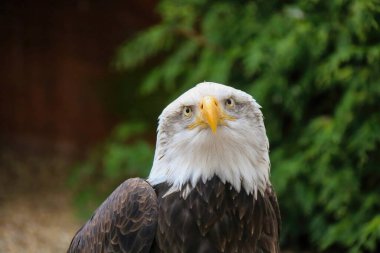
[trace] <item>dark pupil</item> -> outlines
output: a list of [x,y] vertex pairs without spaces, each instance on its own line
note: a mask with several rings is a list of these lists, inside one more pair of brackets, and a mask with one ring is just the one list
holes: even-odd
[[232,103],[233,102],[229,99],[227,99],[227,104],[231,105]]
[[190,113],[190,109],[188,108],[186,108],[186,113]]

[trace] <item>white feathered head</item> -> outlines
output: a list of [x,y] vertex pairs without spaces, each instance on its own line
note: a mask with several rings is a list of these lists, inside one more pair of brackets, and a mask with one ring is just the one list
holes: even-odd
[[172,186],[171,192],[181,190],[186,185],[194,186],[200,179],[204,182],[216,175],[224,182],[228,182],[239,192],[242,188],[248,193],[257,194],[257,191],[263,191],[269,183],[269,176],[270,164],[268,152],[269,146],[260,106],[249,94],[225,85],[208,82],[204,82],[187,91],[165,108],[159,118],[157,141],[154,162],[148,181],[153,185],[165,182]]

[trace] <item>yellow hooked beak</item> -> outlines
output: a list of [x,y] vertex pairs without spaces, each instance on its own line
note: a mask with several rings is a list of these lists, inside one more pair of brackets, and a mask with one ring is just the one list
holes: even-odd
[[192,129],[198,126],[203,127],[210,127],[211,131],[215,134],[217,130],[218,125],[226,125],[226,120],[233,121],[237,119],[225,113],[215,97],[211,96],[206,96],[201,99],[199,104],[199,108],[200,112],[196,117],[194,122],[187,127],[190,129]]
[[221,111],[219,105],[215,97],[210,96],[206,96],[204,97],[203,97],[200,103],[200,108],[202,117],[204,122],[208,124],[211,129],[213,133],[216,133],[217,127],[221,118]]

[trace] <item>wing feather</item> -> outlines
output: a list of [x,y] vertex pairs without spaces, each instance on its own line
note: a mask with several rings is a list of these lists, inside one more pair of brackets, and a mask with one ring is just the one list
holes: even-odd
[[265,192],[264,196],[262,200],[264,209],[262,214],[265,216],[261,218],[262,228],[260,238],[258,242],[258,248],[264,252],[280,252],[279,247],[279,237],[280,233],[281,221],[280,211],[276,195],[272,187],[268,187]]
[[75,234],[67,253],[107,252],[146,253],[149,252],[155,236],[157,226],[158,212],[157,196],[154,190],[145,180],[137,178],[127,180],[118,187],[103,203],[95,212],[91,219]]

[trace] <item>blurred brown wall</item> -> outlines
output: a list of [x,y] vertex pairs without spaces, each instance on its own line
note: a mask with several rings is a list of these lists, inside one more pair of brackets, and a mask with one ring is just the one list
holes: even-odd
[[0,140],[2,145],[11,145],[68,149],[90,145],[102,139],[118,119],[105,109],[96,88],[97,82],[110,74],[110,62],[118,46],[136,31],[154,23],[158,19],[154,14],[155,0],[128,1],[124,0],[101,1],[88,0],[68,1],[26,0],[22,1],[0,0]]

